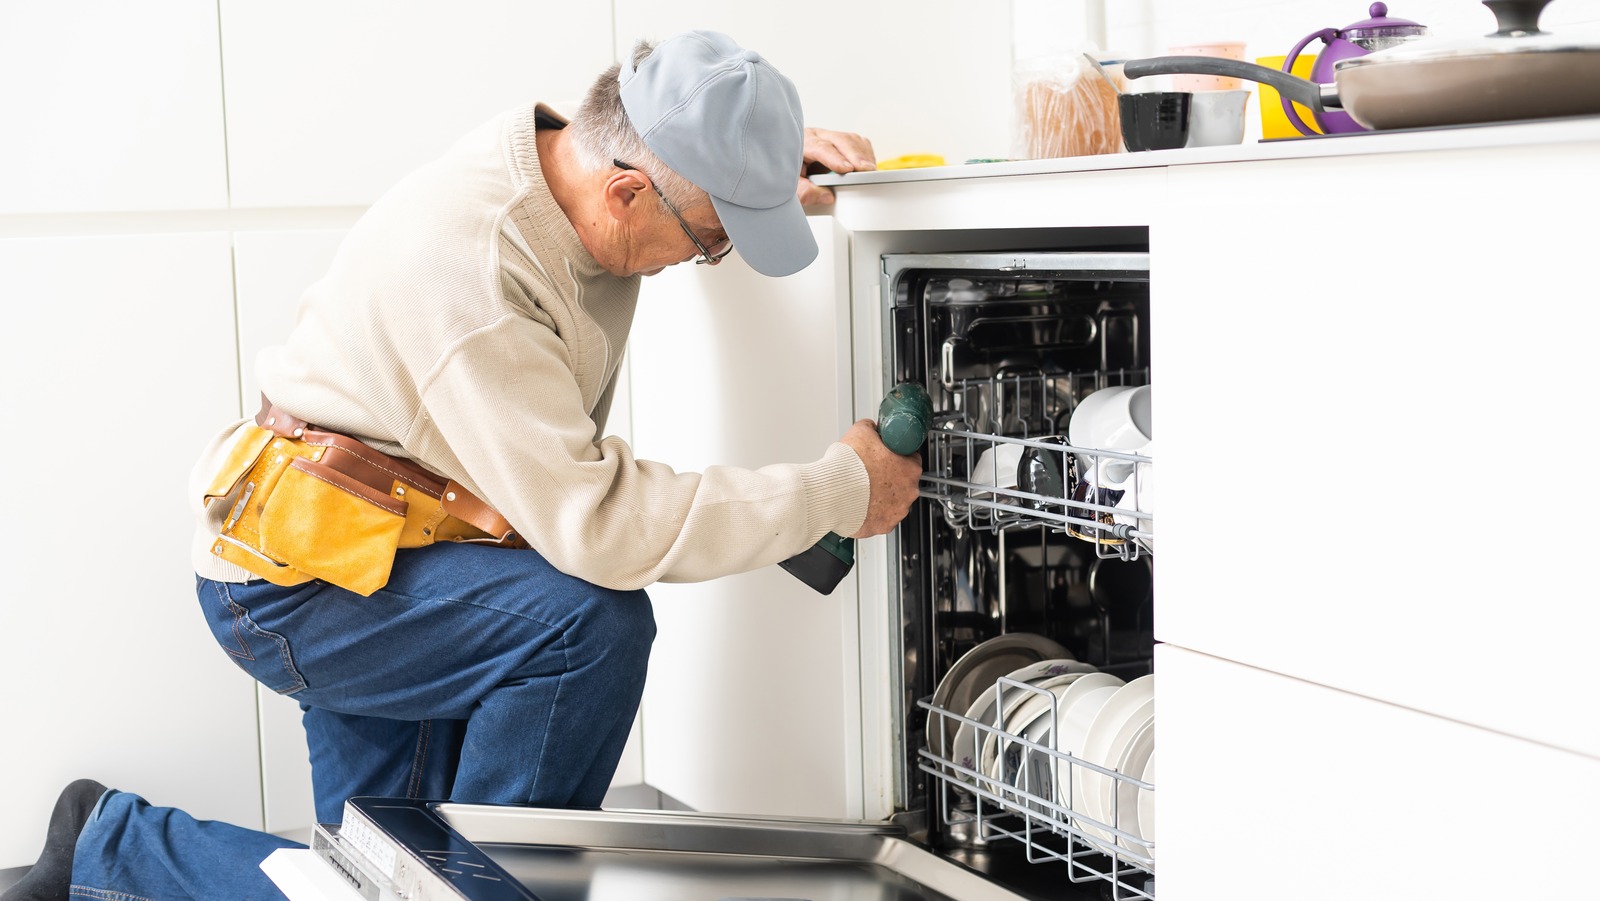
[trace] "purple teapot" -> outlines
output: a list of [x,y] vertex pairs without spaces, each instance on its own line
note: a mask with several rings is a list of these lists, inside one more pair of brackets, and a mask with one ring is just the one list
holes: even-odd
[[[1369,18],[1339,29],[1324,29],[1303,38],[1284,59],[1283,72],[1292,73],[1294,65],[1302,51],[1314,40],[1321,40],[1326,46],[1316,58],[1312,67],[1311,80],[1319,83],[1333,83],[1336,62],[1394,46],[1427,34],[1426,27],[1409,20],[1389,17],[1385,2],[1374,2],[1369,8]],[[1317,114],[1317,123],[1325,134],[1358,132],[1367,130],[1341,110],[1328,110]],[[1302,120],[1292,102],[1286,97],[1280,97],[1282,106],[1290,123],[1305,136],[1319,133]]]

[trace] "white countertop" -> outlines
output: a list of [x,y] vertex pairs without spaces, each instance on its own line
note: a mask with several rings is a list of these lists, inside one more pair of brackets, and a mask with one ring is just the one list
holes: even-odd
[[1363,133],[1251,142],[1229,145],[1063,158],[980,163],[814,176],[812,180],[819,185],[838,186],[930,181],[1055,173],[1121,170],[1229,162],[1276,160],[1585,142],[1600,142],[1600,115],[1503,124],[1460,126],[1434,129]]

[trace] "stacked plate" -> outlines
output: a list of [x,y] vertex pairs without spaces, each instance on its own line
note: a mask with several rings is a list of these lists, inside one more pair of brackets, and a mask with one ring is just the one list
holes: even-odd
[[[995,713],[998,679],[1047,661],[1065,660],[1071,657],[1063,646],[1043,636],[1029,633],[1010,633],[983,642],[960,657],[937,686],[932,699],[933,706],[939,710],[967,714],[970,718],[989,725],[1001,724]],[[935,756],[967,769],[978,770],[986,733],[937,712],[929,713],[926,730],[927,746]],[[971,776],[955,771],[958,778],[971,783]]]
[[[1154,778],[1154,676],[1145,676],[1129,682],[1073,658],[1060,644],[1038,635],[1014,632],[980,644],[959,659],[935,691],[927,732],[929,749],[948,765],[946,772],[955,780],[1001,796],[1008,804],[1059,820],[1069,819],[1060,808],[1070,809],[1076,831],[1106,850],[1116,847],[1141,857],[1154,855],[1154,791],[1083,764],[1088,763],[1149,784]],[[967,722],[943,715],[944,711],[963,713]]]
[[[1115,688],[1101,698],[1086,698],[1081,704],[1095,708],[1082,737],[1068,736],[1075,747],[1056,746],[1057,750],[1070,751],[1075,758],[1141,781],[1154,754],[1155,676],[1148,675]],[[1140,788],[1137,784],[1067,760],[1058,760],[1057,785],[1061,787],[1060,803],[1078,813],[1077,824],[1083,833],[1107,846],[1118,845],[1126,851],[1145,856],[1153,839],[1153,791]],[[1109,826],[1143,841],[1118,837],[1102,827]],[[1142,821],[1147,811],[1152,824],[1147,832]],[[1083,719],[1074,704],[1073,719]]]

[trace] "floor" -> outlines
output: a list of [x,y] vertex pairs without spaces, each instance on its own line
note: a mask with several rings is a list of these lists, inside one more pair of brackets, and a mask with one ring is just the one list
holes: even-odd
[[[668,810],[688,811],[692,809],[683,803],[651,786],[642,784],[611,787],[601,805],[607,809]],[[21,879],[28,871],[30,867],[0,869],[0,893],[4,891]],[[304,843],[309,841],[310,829],[299,832],[284,833],[285,837]]]

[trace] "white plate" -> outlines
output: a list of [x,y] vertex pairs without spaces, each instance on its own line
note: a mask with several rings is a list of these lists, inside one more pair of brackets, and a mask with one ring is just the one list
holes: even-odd
[[[1059,752],[1081,758],[1084,741],[1090,725],[1102,705],[1125,684],[1120,678],[1104,673],[1084,675],[1071,686],[1058,705],[1057,728],[1053,738],[1053,747]],[[1077,787],[1071,783],[1072,773],[1083,768],[1071,764],[1065,759],[1058,759],[1055,783],[1058,793],[1058,802],[1066,808],[1077,802],[1082,812],[1082,799]]]
[[[1010,782],[1021,791],[1025,784],[1027,793],[1039,798],[1054,800],[1054,757],[1022,745],[1021,766],[1013,766],[1014,772]],[[1052,747],[1054,720],[1047,709],[1023,730],[1023,739],[1045,748]],[[1042,803],[1021,798],[1020,794],[1014,799],[1030,809],[1047,816],[1055,813]]]
[[[1090,674],[1085,672],[1069,672],[1048,677],[1030,684],[1050,694],[1041,694],[1023,689],[1012,689],[1018,696],[1011,712],[1003,718],[1003,730],[1008,735],[1020,736],[1043,746],[1048,746],[1054,719],[1048,714],[1077,680]],[[1020,762],[1028,749],[1004,739],[996,733],[986,733],[983,743],[981,757],[983,773],[992,773],[1005,785],[1015,785]],[[1039,790],[1037,782],[1030,782],[1030,792],[1041,797],[1050,797],[1047,791]],[[1004,792],[1002,786],[1002,795],[1015,799],[1011,793]]]
[[[1140,790],[1137,805],[1137,834],[1152,845],[1146,850],[1153,859],[1155,853],[1156,831],[1156,811],[1154,789]],[[1140,777],[1141,781],[1154,785],[1156,784],[1156,755],[1153,747]]]
[[[1087,673],[1067,673],[1047,678],[1033,684],[1036,688],[1053,690],[1049,698],[1023,688],[1009,688],[1000,693],[1000,703],[1006,711],[997,718],[1001,730],[1010,735],[1020,734],[1025,726],[1048,708],[1059,695],[1053,691],[1058,687],[1063,691],[1078,678]],[[995,762],[1004,745],[998,732],[984,731],[981,738],[980,771],[989,774],[992,770],[997,774],[1001,771],[995,767]],[[996,721],[991,703],[988,722]]]
[[[988,734],[967,723],[961,722],[949,744],[947,759],[969,769],[982,771],[978,764],[981,759],[981,747]],[[966,718],[988,725],[994,725],[994,711],[996,704],[996,692],[982,692],[965,713]],[[974,780],[966,774],[957,772],[955,777],[970,784]]]
[[[1097,818],[1108,824],[1112,824],[1115,810],[1115,827],[1128,835],[1141,836],[1138,819],[1140,796],[1148,793],[1140,789],[1136,784],[1118,779],[1101,778],[1102,790],[1099,797],[1101,816]],[[1152,700],[1152,711],[1126,743],[1122,752],[1114,756],[1116,771],[1134,778],[1141,778],[1155,743],[1155,724]],[[1137,840],[1119,837],[1118,842],[1125,850],[1141,856],[1148,855],[1148,848]]]
[[[1025,689],[995,684],[979,694],[964,716],[990,726],[1004,728],[1012,713],[1027,698],[1040,697]],[[996,737],[994,732],[983,730],[964,722],[959,724],[949,745],[949,760],[987,774],[994,759]],[[1091,665],[1064,658],[1055,658],[1030,664],[1006,674],[1007,678],[1030,684],[1051,680],[1065,674],[1079,674],[1084,671],[1098,671]],[[957,778],[970,784],[973,780],[964,773],[957,773]],[[1000,714],[996,715],[997,699],[1000,703]]]
[[[1153,720],[1155,689],[1153,673],[1134,680],[1121,687],[1096,713],[1085,737],[1081,756],[1084,760],[1105,767],[1116,769],[1118,757],[1147,720]],[[1077,767],[1079,782],[1075,787],[1082,811],[1091,819],[1109,825],[1109,791],[1114,779],[1086,767]],[[1115,836],[1091,824],[1080,823],[1087,834],[1115,844]]]
[[[1058,643],[1041,635],[1029,633],[1009,633],[986,641],[974,647],[956,661],[936,688],[931,700],[932,705],[944,711],[962,712],[968,710],[985,690],[992,694],[996,679],[1029,664],[1045,660],[1070,657],[1068,651]],[[954,721],[946,719],[936,712],[930,711],[927,718],[925,736],[930,750],[941,759],[949,759],[950,744],[955,732]]]
[[[1062,675],[1091,673],[1100,671],[1094,665],[1064,657],[1059,657],[1030,664],[1006,674],[1004,678],[1029,685],[1035,685]],[[1014,733],[1019,730],[1012,729],[1007,725],[1013,713],[1022,702],[1031,697],[1038,698],[1037,694],[1021,687],[1004,686],[999,689],[1000,705],[1000,723]],[[995,694],[995,687],[991,686],[988,694]]]

